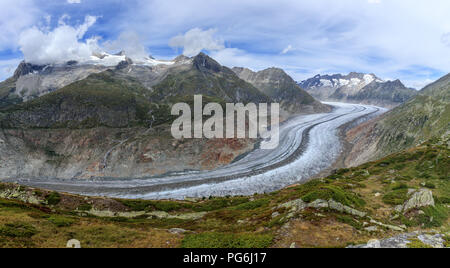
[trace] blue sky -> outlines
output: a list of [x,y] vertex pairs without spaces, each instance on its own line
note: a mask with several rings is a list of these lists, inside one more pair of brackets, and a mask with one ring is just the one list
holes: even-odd
[[157,58],[170,59],[182,53],[192,56],[202,50],[229,67],[242,66],[257,70],[275,66],[283,68],[298,81],[318,74],[345,73],[353,71],[373,73],[384,79],[400,79],[409,86],[419,88],[450,72],[450,1],[443,0],[269,0],[76,0],[0,0],[0,81],[10,76],[21,60],[40,62],[66,60],[70,57],[83,57],[96,50],[115,52],[124,49],[135,57],[150,54]]

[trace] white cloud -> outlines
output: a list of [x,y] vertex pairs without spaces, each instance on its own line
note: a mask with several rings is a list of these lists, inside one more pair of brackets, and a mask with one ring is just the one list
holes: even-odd
[[371,4],[381,4],[382,1],[380,0],[368,0],[368,3]]
[[7,60],[0,60],[0,81],[4,81],[3,80],[12,76],[15,70],[19,64],[22,60],[23,59],[11,59]]
[[149,53],[142,43],[142,41],[138,34],[134,32],[124,32],[119,35],[118,40],[105,42],[103,45],[106,49],[117,52],[123,50],[127,56],[133,60],[138,61],[142,60],[148,57]]
[[72,4],[80,4],[81,2],[81,0],[67,0],[67,3]]
[[180,47],[184,49],[182,53],[186,56],[194,56],[201,52],[202,50],[215,51],[221,50],[225,48],[223,40],[218,39],[213,36],[217,30],[215,29],[203,30],[199,28],[195,28],[190,30],[183,35],[179,35],[174,37],[170,39],[169,44],[171,47],[176,48]]
[[[252,59],[248,62],[265,62],[267,67],[278,66],[286,69],[299,80],[317,72],[326,73],[347,73],[351,71],[372,72],[381,77],[390,77],[399,78],[403,81],[423,80],[429,77],[433,79],[450,70],[450,50],[442,41],[442,34],[450,32],[450,18],[447,13],[450,8],[450,0],[434,0],[432,4],[427,1],[417,0],[401,1],[381,1],[371,4],[366,0],[344,0],[340,1],[324,0],[257,0],[238,0],[216,1],[194,0],[183,1],[169,0],[137,0],[139,5],[127,11],[126,20],[121,21],[120,28],[135,29],[140,35],[153,37],[145,41],[148,46],[162,48],[172,36],[196,27],[207,29],[213,27],[226,42],[226,47],[239,48],[239,59]],[[288,43],[296,50],[291,50],[288,57],[280,55]],[[416,71],[426,69],[434,72],[430,76],[416,75]],[[211,55],[219,54],[223,56],[230,53],[229,49],[210,52]]]
[[16,50],[20,33],[25,29],[35,24],[40,14],[39,10],[36,6],[34,0],[1,0],[0,3],[0,50],[10,49],[11,50]]
[[86,16],[84,23],[76,27],[74,27],[64,24],[60,25],[52,31],[48,32],[43,31],[35,27],[30,28],[26,30],[20,35],[19,44],[22,52],[26,61],[35,64],[64,63],[70,60],[84,61],[89,59],[94,51],[98,50],[97,39],[95,38],[88,39],[87,41],[81,41],[88,30],[96,21],[96,17],[90,16]]
[[436,81],[432,79],[424,79],[422,80],[407,80],[403,81],[406,86],[414,88],[418,90],[420,90],[424,88],[426,86]]
[[288,45],[281,53],[282,54],[286,54],[292,50],[293,49],[292,45]]

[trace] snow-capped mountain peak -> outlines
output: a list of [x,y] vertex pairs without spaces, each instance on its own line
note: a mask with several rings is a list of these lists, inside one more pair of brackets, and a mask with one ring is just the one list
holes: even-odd
[[391,81],[385,81],[372,74],[359,73],[355,72],[352,72],[347,75],[336,74],[332,75],[317,75],[312,78],[302,81],[299,85],[306,90],[313,96],[321,100],[343,101],[358,102],[369,104],[385,105],[391,107],[400,103],[417,93],[413,90],[407,89],[399,80],[396,84]]
[[[79,64],[89,64],[107,66],[116,66],[120,63],[127,60],[127,56],[125,52],[121,51],[121,52],[115,55],[107,53],[93,54],[90,60],[85,62]],[[173,65],[176,61],[157,60],[150,56],[138,59],[131,59],[134,65],[154,66],[159,65]]]

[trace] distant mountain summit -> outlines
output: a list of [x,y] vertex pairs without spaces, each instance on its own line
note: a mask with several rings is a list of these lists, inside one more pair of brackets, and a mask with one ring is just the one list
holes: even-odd
[[269,68],[258,72],[254,72],[248,68],[236,67],[232,69],[239,77],[245,81],[250,83],[275,101],[280,103],[282,108],[291,113],[300,113],[323,112],[329,111],[329,107],[316,100],[308,93],[298,86],[296,82],[283,70],[278,68]]
[[388,107],[395,107],[419,93],[416,90],[405,87],[399,80],[391,81],[384,81],[373,74],[366,74],[353,72],[347,75],[338,74],[332,75],[319,75],[301,82],[298,84],[314,97],[321,100],[332,101],[338,101],[376,105]]

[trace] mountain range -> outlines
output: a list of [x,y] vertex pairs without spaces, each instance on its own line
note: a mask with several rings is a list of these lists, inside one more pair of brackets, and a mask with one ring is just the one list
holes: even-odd
[[282,85],[276,89],[279,93],[290,92],[284,95],[266,91],[260,84],[252,84],[238,77],[234,72],[203,53],[191,58],[180,56],[170,61],[162,61],[149,58],[144,61],[134,62],[123,53],[115,54],[93,55],[90,62],[69,62],[59,65],[38,65],[22,62],[13,76],[0,84],[0,126],[2,130],[0,148],[0,176],[5,177],[29,177],[52,176],[64,178],[97,176],[130,177],[155,175],[173,171],[181,171],[191,169],[209,169],[230,163],[237,156],[251,150],[255,141],[247,139],[235,140],[215,140],[199,139],[180,141],[172,139],[170,133],[170,122],[175,119],[170,113],[171,105],[178,102],[186,102],[193,105],[193,94],[202,94],[204,102],[262,103],[281,102],[282,115],[285,119],[297,113],[314,113],[331,111],[330,107],[319,102],[295,84],[294,80],[281,70],[277,70],[272,82]]
[[374,105],[391,108],[401,104],[417,94],[416,89],[407,88],[400,80],[390,81],[384,81],[373,74],[367,74],[353,72],[347,75],[336,74],[334,75],[319,75],[301,82],[298,84],[315,98],[325,101],[332,101],[358,103]]

